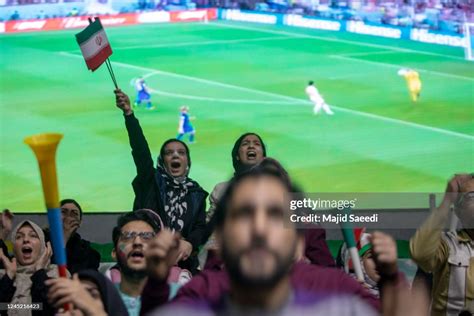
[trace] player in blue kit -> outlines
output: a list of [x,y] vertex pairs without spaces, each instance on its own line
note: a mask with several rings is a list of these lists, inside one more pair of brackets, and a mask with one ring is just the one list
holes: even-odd
[[189,142],[194,144],[195,130],[190,121],[195,118],[189,116],[189,107],[183,105],[180,109],[180,116],[178,128],[178,134],[176,138],[180,140],[184,137],[185,133],[189,135]]
[[141,77],[135,81],[136,98],[134,103],[134,107],[138,107],[140,106],[142,102],[146,103],[146,109],[151,110],[155,108],[151,103],[151,95],[147,86],[144,79]]

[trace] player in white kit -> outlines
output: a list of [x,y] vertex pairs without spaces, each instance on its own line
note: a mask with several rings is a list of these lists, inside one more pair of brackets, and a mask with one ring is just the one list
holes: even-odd
[[322,108],[327,115],[332,115],[334,114],[327,103],[324,100],[315,86],[313,81],[309,81],[309,82],[305,90],[305,91],[308,96],[310,100],[314,105],[314,107],[313,111],[316,116]]

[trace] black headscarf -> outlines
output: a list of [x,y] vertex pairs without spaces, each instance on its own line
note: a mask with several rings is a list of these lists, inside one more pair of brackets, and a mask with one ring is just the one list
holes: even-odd
[[266,148],[264,143],[262,139],[258,134],[250,132],[247,132],[240,136],[235,143],[231,153],[232,157],[232,161],[235,172],[234,175],[237,175],[248,169],[248,167],[242,164],[240,160],[238,159],[239,155],[239,150],[242,140],[249,135],[254,135],[259,138],[260,142],[262,146],[263,153],[263,157],[266,157]]
[[[191,160],[188,146],[183,142],[177,139],[170,139],[164,142],[160,150],[160,154],[158,158],[158,163],[157,170],[163,177],[166,183],[166,200],[164,204],[164,210],[168,218],[166,221],[168,227],[180,231],[184,228],[184,218],[187,211],[188,205],[186,198],[189,190],[199,186],[197,183],[189,178],[188,176],[191,165]],[[164,158],[166,145],[173,142],[180,142],[185,148],[188,161],[188,167],[186,173],[181,177],[177,178],[170,175],[165,167]]]
[[127,310],[118,291],[112,282],[99,272],[92,270],[83,270],[78,273],[79,279],[84,280],[88,280],[94,282],[97,286],[99,290],[104,307],[105,311],[108,315],[127,316],[129,315]]

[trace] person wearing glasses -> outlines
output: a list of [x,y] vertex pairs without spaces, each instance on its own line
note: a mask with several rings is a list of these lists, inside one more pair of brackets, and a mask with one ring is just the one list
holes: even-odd
[[113,230],[113,244],[112,257],[116,260],[120,270],[121,281],[116,286],[130,316],[138,316],[141,306],[141,294],[147,280],[147,276],[145,256],[149,243],[160,229],[160,222],[153,216],[151,211],[141,210],[123,214],[117,221],[117,225]]

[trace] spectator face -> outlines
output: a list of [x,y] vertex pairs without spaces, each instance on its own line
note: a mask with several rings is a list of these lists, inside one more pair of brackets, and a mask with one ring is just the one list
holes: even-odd
[[286,219],[289,218],[289,195],[287,190],[281,182],[269,175],[256,178],[247,178],[237,185],[229,204],[223,226],[218,232],[218,240],[221,244],[222,256],[231,278],[234,282],[248,286],[270,286],[275,284],[285,276],[294,260],[297,246],[301,247],[302,239],[298,237],[296,230],[289,223],[285,224]]
[[80,282],[89,293],[93,299],[97,302],[101,302],[99,303],[102,304],[101,295],[98,287],[97,284],[89,280],[80,280]]
[[380,280],[380,276],[377,271],[376,269],[376,265],[374,259],[373,260],[372,250],[369,250],[363,255],[362,260],[364,267],[365,270],[367,274],[373,281],[377,282]]
[[241,141],[238,153],[239,159],[242,164],[247,165],[255,165],[261,162],[263,158],[263,150],[262,145],[260,139],[255,135],[251,134],[248,135]]
[[65,203],[65,204],[61,206],[62,221],[63,221],[64,228],[69,228],[71,231],[75,232],[80,226],[81,222],[80,211],[79,209],[75,204],[71,203]]
[[456,206],[456,213],[460,220],[464,228],[469,229],[474,229],[474,179],[471,179],[464,184],[461,188],[460,198]]
[[117,261],[123,273],[127,275],[137,274],[145,276],[146,261],[145,263],[145,253],[148,247],[148,245],[155,235],[151,226],[143,221],[131,221],[122,227],[120,236],[113,254],[114,257]]
[[176,142],[170,142],[165,146],[163,159],[166,168],[169,174],[174,177],[180,177],[186,175],[188,168],[188,162],[186,149],[182,143]]
[[30,225],[26,224],[18,230],[15,236],[14,245],[14,254],[20,264],[24,266],[32,264],[36,262],[40,255],[41,243],[37,233],[33,229]]

